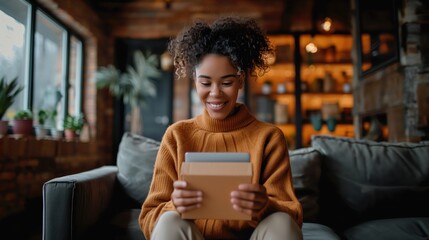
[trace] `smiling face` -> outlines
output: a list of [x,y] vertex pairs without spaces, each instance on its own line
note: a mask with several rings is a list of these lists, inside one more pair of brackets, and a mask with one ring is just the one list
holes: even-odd
[[234,111],[239,90],[242,88],[244,83],[243,78],[243,74],[239,75],[237,74],[238,70],[230,63],[229,59],[225,56],[214,54],[207,54],[202,60],[195,70],[195,79],[196,89],[200,100],[209,114],[213,119],[220,120],[224,119]]

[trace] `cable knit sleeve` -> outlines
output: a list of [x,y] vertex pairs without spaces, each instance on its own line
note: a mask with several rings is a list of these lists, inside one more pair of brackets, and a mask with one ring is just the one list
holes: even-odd
[[281,211],[290,214],[295,220],[299,226],[302,226],[303,217],[302,208],[294,192],[289,156],[286,141],[281,130],[276,131],[266,139],[266,143],[263,162],[262,164],[260,184],[264,185],[267,190],[269,201],[265,208],[259,214],[257,221],[274,212]]
[[177,169],[178,164],[177,161],[177,154],[175,148],[177,146],[174,142],[171,131],[167,131],[162,141],[155,164],[153,178],[148,196],[143,205],[139,218],[139,223],[146,239],[150,239],[151,233],[159,216],[166,211],[175,211],[175,208],[171,200],[171,194],[173,190],[173,182],[177,180],[178,176]]

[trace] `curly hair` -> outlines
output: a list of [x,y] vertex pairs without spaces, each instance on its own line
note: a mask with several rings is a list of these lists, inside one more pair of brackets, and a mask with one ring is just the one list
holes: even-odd
[[252,74],[256,74],[260,75],[264,73],[268,70],[268,66],[266,58],[269,54],[273,54],[273,48],[267,37],[258,26],[255,20],[251,19],[236,17],[224,17],[218,19],[210,25],[204,22],[198,21],[182,32],[174,39],[170,41],[168,48],[173,57],[176,70],[176,74],[180,77],[188,77],[192,78],[196,67],[205,55],[210,54],[217,54],[228,57],[234,67],[244,72],[246,79]]

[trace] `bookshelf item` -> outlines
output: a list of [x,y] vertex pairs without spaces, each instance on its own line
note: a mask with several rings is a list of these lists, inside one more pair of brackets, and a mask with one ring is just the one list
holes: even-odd
[[[295,141],[293,145],[297,148],[305,147],[310,143],[312,134],[324,134],[353,137],[354,129],[351,111],[353,104],[352,86],[351,81],[354,69],[351,57],[351,52],[353,45],[353,39],[351,34],[334,34],[287,34],[269,35],[270,39],[276,49],[275,59],[268,72],[256,79],[249,88],[249,102],[251,109],[260,120],[276,124],[288,137],[293,136]],[[305,47],[312,42],[318,50],[313,53],[306,52]],[[316,125],[311,117],[312,113],[317,113],[321,116]],[[269,81],[270,87],[263,91],[263,87]],[[336,120],[330,120],[329,127],[327,121],[331,117]]]

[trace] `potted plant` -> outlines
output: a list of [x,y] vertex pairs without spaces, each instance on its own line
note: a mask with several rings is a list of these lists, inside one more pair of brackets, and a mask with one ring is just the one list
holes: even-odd
[[46,121],[48,118],[48,111],[46,110],[40,109],[38,112],[37,118],[38,124],[35,128],[36,132],[36,136],[39,138],[42,138],[46,136],[47,129],[46,129],[45,125]]
[[104,67],[100,68],[96,73],[95,78],[97,88],[108,88],[113,96],[120,98],[122,98],[125,104],[130,104],[132,109],[131,114],[131,132],[137,134],[142,134],[142,122],[140,119],[140,107],[145,106],[147,97],[152,97],[156,96],[156,85],[151,81],[161,76],[161,71],[158,67],[159,61],[159,56],[149,53],[145,55],[140,51],[136,51],[134,54],[134,67],[129,65],[125,73],[120,74],[119,70],[112,66]]
[[13,80],[8,83],[5,78],[6,77],[2,77],[0,80],[0,135],[3,135],[7,133],[8,127],[8,122],[7,120],[3,120],[3,117],[7,110],[13,103],[15,99],[15,98],[20,92],[23,88],[18,86],[18,78],[14,78]]
[[83,115],[81,114],[80,114],[76,116],[71,115],[67,115],[64,121],[64,132],[66,140],[72,140],[76,138],[80,133],[81,129],[82,130],[84,123]]
[[31,110],[21,110],[16,113],[14,117],[13,130],[14,134],[23,135],[32,135],[33,131],[33,115]]
[[57,112],[54,108],[54,110],[48,110],[47,112],[47,116],[48,120],[47,125],[50,130],[50,132],[51,136],[55,139],[57,139],[61,138],[62,134],[62,131],[57,128]]

